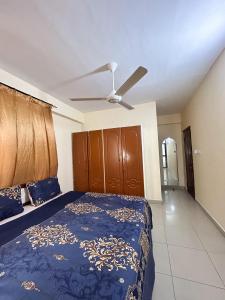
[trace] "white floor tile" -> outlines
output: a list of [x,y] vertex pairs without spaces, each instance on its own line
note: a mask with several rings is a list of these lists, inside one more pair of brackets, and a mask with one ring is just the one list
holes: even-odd
[[163,208],[163,204],[153,204],[155,203],[151,204],[151,208],[153,213],[156,214],[161,215],[162,213]]
[[156,273],[155,285],[154,286],[153,295],[152,300],[175,300],[174,296],[172,280],[172,277],[167,275]]
[[[165,191],[163,194],[164,201],[162,205],[153,205],[152,209],[154,226],[153,235],[154,252],[156,267],[156,281],[153,296],[153,300],[174,300],[176,295],[176,300],[225,300],[225,238],[195,200],[194,200],[184,191]],[[173,287],[176,291],[174,297]],[[171,272],[174,277],[169,276]]]
[[163,228],[164,224],[164,216],[162,210],[162,205],[160,204],[152,204],[151,207],[152,211],[153,225],[153,226],[157,227],[155,226],[162,226]]
[[174,246],[169,245],[169,251],[172,273],[172,275],[186,279],[219,287],[224,287],[224,286],[213,265],[206,252],[198,250],[180,247]]
[[178,278],[173,278],[175,294],[176,300],[224,300],[225,298],[225,290],[198,283],[185,280]]
[[200,240],[195,232],[192,228],[188,228],[180,226],[179,227],[175,226],[167,226],[166,229],[166,233],[167,243],[169,244],[198,249],[203,249],[202,244]]
[[196,230],[200,239],[202,242],[205,248],[210,252],[223,253],[225,254],[225,238],[222,234],[216,227],[213,223],[213,225],[215,227],[208,229],[210,228],[197,228]]
[[223,252],[225,255],[225,238],[208,216],[200,207],[198,204],[194,209],[192,213],[192,219],[191,221],[194,229],[197,233],[204,246],[207,250],[207,251],[218,252]]
[[225,254],[223,253],[209,253],[210,256],[219,274],[223,281],[223,282],[225,286]]
[[153,227],[164,227],[164,220],[162,216],[158,216],[154,215],[154,214],[153,212],[153,217],[152,219],[153,223]]
[[164,226],[158,226],[153,224],[153,228],[152,233],[153,242],[166,243],[166,237],[165,233]]
[[162,273],[164,274],[171,275],[169,259],[168,251],[167,246],[166,244],[156,243],[154,241],[153,246],[153,251],[155,262],[155,268],[156,272]]
[[185,228],[192,228],[191,218],[190,217],[187,213],[185,214],[181,212],[177,212],[173,213],[169,212],[169,211],[167,208],[165,219],[165,225],[166,227],[171,226],[173,226]]

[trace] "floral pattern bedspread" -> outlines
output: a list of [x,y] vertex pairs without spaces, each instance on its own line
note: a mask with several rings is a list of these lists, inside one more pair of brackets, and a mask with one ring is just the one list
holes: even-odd
[[66,205],[65,207],[50,218],[43,222],[27,229],[18,237],[0,248],[0,300],[35,299],[55,299],[60,300],[83,299],[142,299],[147,266],[152,255],[151,227],[152,228],[151,210],[147,202],[144,198],[106,194],[87,193],[79,199]]

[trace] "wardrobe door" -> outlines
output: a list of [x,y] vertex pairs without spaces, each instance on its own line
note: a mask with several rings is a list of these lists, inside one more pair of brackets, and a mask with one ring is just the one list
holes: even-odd
[[108,193],[123,194],[123,173],[121,143],[121,128],[115,128],[113,129],[109,129],[103,130],[104,146],[104,151],[105,173],[105,182],[106,192]]
[[89,167],[89,183],[90,191],[93,192],[104,192],[104,179],[103,158],[103,148],[102,133],[101,129],[96,131],[90,131],[88,134],[88,145]]
[[126,127],[121,129],[122,139],[123,163],[124,188],[124,194],[131,195],[144,196],[143,170],[142,157],[141,131],[140,126],[134,126],[132,127]]
[[88,133],[86,132],[80,132],[78,133],[73,133],[72,136],[72,141],[73,163],[74,185],[74,190],[82,192],[86,192],[89,191],[88,169]]

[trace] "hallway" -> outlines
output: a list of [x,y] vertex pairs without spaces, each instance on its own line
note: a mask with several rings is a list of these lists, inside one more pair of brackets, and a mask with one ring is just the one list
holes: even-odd
[[168,185],[171,186],[178,186],[179,184],[178,178],[174,176],[173,175],[168,168],[164,168],[163,171],[163,185],[168,186]]
[[156,280],[153,295],[153,300],[225,300],[225,238],[204,212],[195,200],[194,200],[184,191],[179,190],[177,191],[165,191],[163,195],[164,199],[163,204],[151,204],[153,215],[153,248],[156,267]]

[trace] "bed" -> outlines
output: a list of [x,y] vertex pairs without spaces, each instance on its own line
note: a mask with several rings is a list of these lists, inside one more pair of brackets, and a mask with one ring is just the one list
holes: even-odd
[[105,194],[90,193],[68,192],[24,215],[0,226],[0,300],[35,299],[55,299],[59,300],[88,299],[94,300],[101,299],[134,299],[151,300],[155,276],[151,234],[152,224],[152,218],[150,206],[144,198]]

